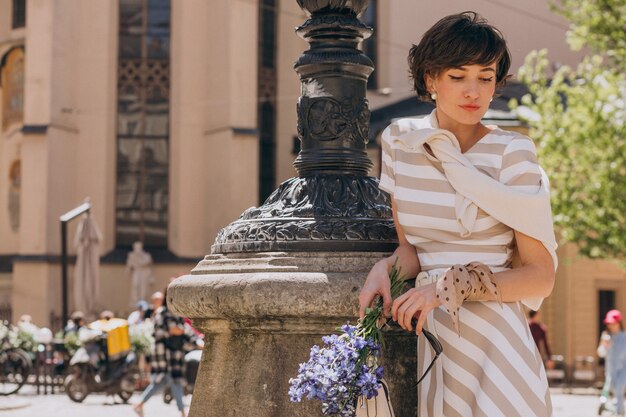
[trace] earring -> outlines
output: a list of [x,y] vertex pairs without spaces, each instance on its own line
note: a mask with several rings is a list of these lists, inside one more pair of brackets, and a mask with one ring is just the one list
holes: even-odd
[[437,99],[437,95],[434,91],[430,96],[433,101],[436,101]]
[[490,97],[490,102],[494,101],[493,100],[493,96],[491,99]]

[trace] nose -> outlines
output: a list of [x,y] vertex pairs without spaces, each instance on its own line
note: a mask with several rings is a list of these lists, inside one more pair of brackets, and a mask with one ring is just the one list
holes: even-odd
[[479,96],[479,91],[477,83],[473,82],[469,82],[466,86],[464,93],[464,96],[469,99],[476,100]]

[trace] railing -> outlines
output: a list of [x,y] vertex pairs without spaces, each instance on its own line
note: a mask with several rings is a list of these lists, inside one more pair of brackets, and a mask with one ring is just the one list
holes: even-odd
[[554,365],[552,369],[546,369],[546,372],[550,386],[564,388],[570,390],[574,388],[601,388],[604,380],[604,367],[598,364],[594,356],[577,355],[571,363],[567,363],[562,355],[552,355],[551,359]]
[[53,394],[62,389],[64,380],[69,368],[69,362],[70,358],[66,351],[62,340],[54,340],[50,343],[46,344],[39,344],[37,351],[34,353],[33,368],[30,383],[35,385],[37,394]]
[[9,304],[1,304],[0,307],[0,323],[5,322],[3,321],[12,322],[12,306]]

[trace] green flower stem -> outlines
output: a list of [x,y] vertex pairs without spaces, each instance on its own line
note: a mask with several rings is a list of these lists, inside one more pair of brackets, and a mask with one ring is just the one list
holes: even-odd
[[[357,323],[357,334],[367,339],[371,339],[382,346],[384,346],[384,342],[381,330],[379,326],[379,321],[383,312],[383,301],[381,297],[379,297],[375,300],[373,308],[367,308],[365,316]],[[394,299],[401,295],[404,291],[405,287],[404,276],[400,274],[401,272],[401,268],[397,267],[398,258],[396,258],[389,275],[390,283],[390,288],[391,298]]]

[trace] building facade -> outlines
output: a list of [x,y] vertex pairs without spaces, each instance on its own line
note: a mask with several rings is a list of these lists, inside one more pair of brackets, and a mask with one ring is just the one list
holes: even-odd
[[[10,306],[14,320],[27,312],[40,325],[57,324],[61,309],[60,233],[59,216],[89,199],[102,233],[102,253],[100,306],[125,315],[132,307],[126,257],[134,241],[141,241],[154,260],[154,291],[164,287],[170,277],[187,273],[210,249],[217,232],[249,207],[259,205],[280,183],[296,174],[292,164],[299,150],[295,106],[300,93],[300,83],[292,64],[308,45],[293,32],[307,18],[294,0],[103,0],[0,0],[0,119],[0,306]],[[601,325],[599,316],[610,307],[626,308],[625,273],[611,263],[579,259],[572,245],[560,248],[561,263],[555,292],[542,307],[554,352],[570,357],[593,354]],[[376,29],[375,35],[362,46],[375,61],[376,71],[368,86],[370,110],[393,118],[393,106],[412,96],[406,65],[407,51],[426,29],[444,15],[461,11],[455,1],[423,2],[388,2],[370,0],[370,8],[361,18]],[[554,64],[577,64],[581,55],[570,52],[565,42],[567,22],[549,10],[547,0],[532,0],[520,6],[509,2],[472,1],[463,5],[480,13],[504,32],[513,55],[513,73],[532,49],[548,48]],[[375,164],[371,174],[377,176],[379,154],[376,137],[368,150]],[[72,237],[77,221],[69,224]]]

